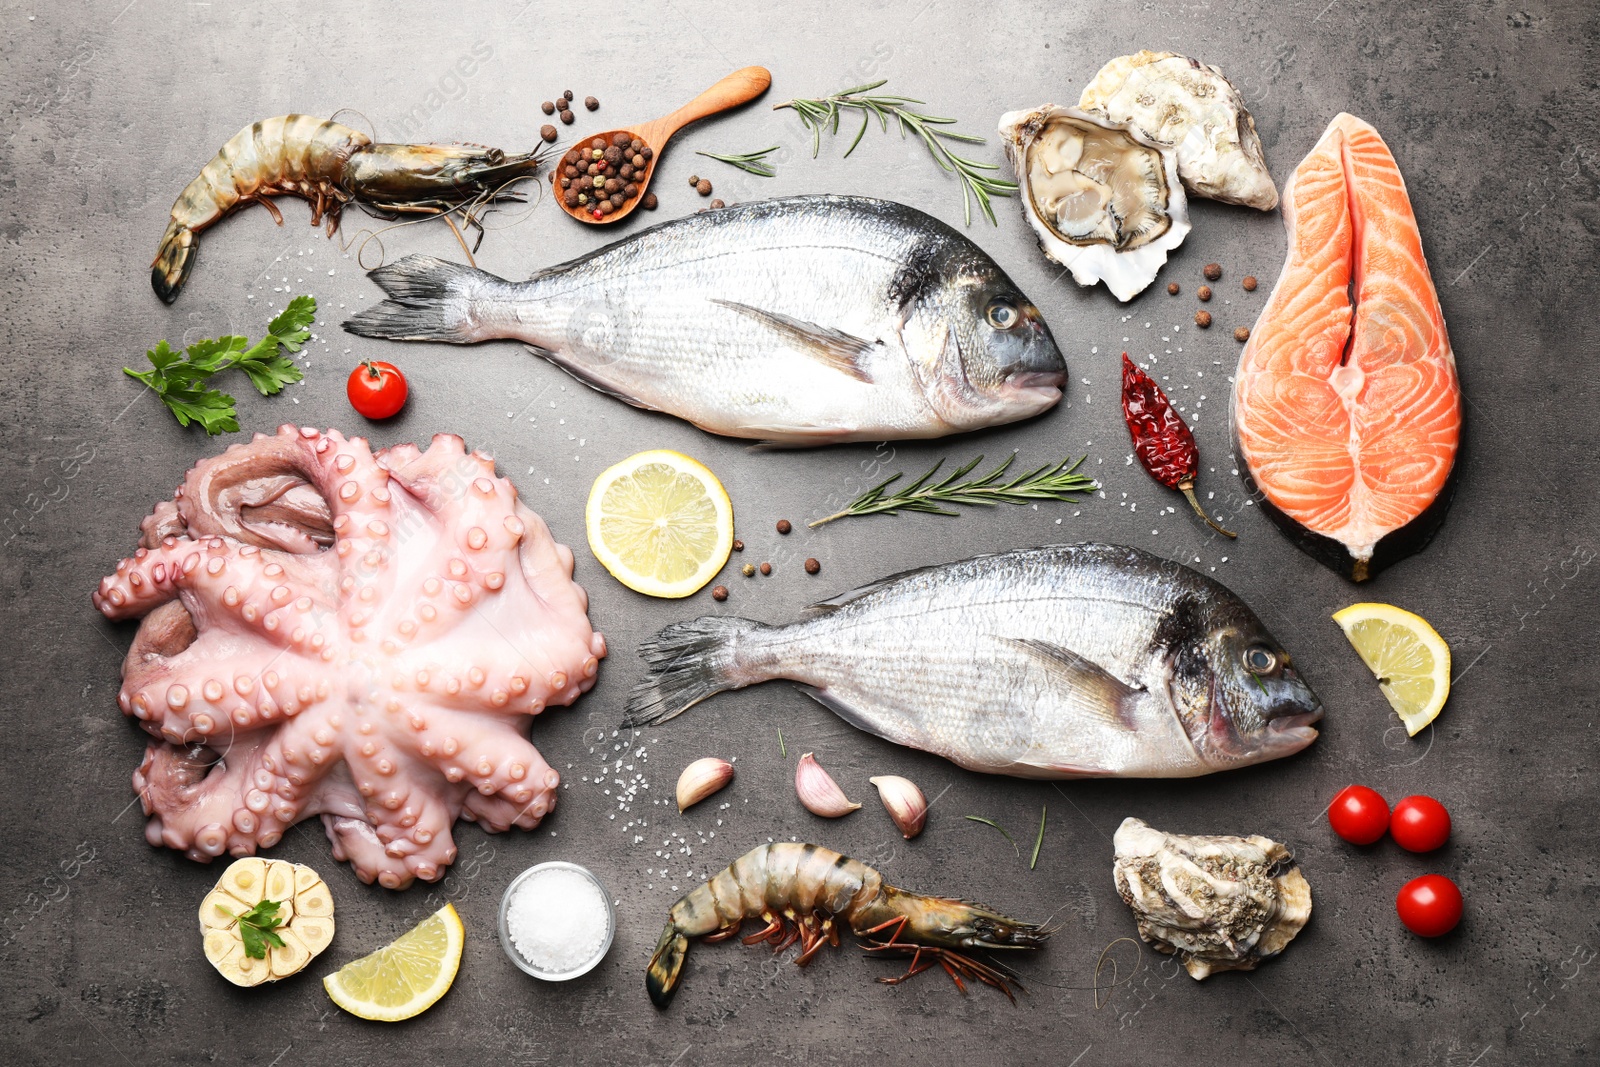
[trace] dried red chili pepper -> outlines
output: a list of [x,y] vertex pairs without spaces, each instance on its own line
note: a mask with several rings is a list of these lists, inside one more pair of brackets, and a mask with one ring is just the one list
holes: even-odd
[[1199,516],[1216,531],[1230,538],[1237,535],[1220,526],[1206,514],[1194,494],[1194,486],[1198,471],[1198,450],[1192,432],[1153,379],[1130,360],[1127,353],[1123,353],[1122,407],[1136,455],[1146,471],[1164,486],[1181,491]]

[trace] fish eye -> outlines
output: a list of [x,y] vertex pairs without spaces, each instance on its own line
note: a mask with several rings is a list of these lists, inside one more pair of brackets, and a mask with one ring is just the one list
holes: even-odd
[[985,318],[991,326],[998,330],[1007,331],[1015,327],[1021,320],[1021,314],[1018,308],[1012,303],[1002,298],[996,298],[989,303],[985,311]]
[[1243,661],[1247,670],[1257,675],[1270,673],[1278,667],[1278,658],[1268,647],[1261,645],[1253,645],[1246,649],[1243,655]]

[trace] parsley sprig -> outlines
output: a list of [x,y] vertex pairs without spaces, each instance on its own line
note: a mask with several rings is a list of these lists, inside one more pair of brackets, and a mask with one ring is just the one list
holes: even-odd
[[278,393],[287,384],[302,380],[303,372],[283,352],[298,353],[309,338],[317,307],[314,297],[297,295],[269,325],[267,335],[252,346],[246,337],[232,335],[198,341],[179,353],[164,340],[146,354],[154,369],[140,372],[124,367],[125,373],[151,388],[184,427],[196,422],[210,435],[240,430],[233,396],[208,386],[211,376],[234,367],[244,372],[256,389],[265,397]]
[[285,942],[274,930],[283,924],[283,919],[277,915],[281,902],[263,899],[248,911],[236,916],[245,953],[250,958],[261,959],[266,958],[267,946],[284,948]]

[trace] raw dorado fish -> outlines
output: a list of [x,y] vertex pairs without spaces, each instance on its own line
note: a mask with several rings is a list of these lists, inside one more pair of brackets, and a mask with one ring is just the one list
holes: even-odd
[[1341,113],[1291,177],[1281,202],[1288,236],[1288,260],[1241,356],[1233,397],[1233,427],[1251,479],[1264,495],[1268,513],[1313,556],[1358,582],[1427,544],[1448,506],[1462,425],[1462,403],[1454,358],[1402,176],[1384,141],[1368,123]]
[[970,770],[1035,778],[1103,776],[1189,777],[1290,755],[1315,740],[1322,707],[1285,652],[1246,605],[1219,583],[1181,565],[1133,548],[1087,543],[1011,551],[894,575],[816,606],[810,618],[777,627],[733,617],[705,617],[668,626],[640,648],[653,673],[629,698],[628,725],[661,723],[716,693],[778,678],[793,680],[849,723],[893,742],[936,753]]
[[515,337],[584,383],[633,405],[676,415],[710,432],[789,445],[933,437],[1026,419],[1058,403],[1067,367],[1038,311],[990,257],[959,232],[918,210],[885,201],[843,196],[801,196],[739,205],[668,221],[518,283],[428,257],[412,256],[370,273],[390,298],[344,322],[345,329],[364,336],[463,343]]

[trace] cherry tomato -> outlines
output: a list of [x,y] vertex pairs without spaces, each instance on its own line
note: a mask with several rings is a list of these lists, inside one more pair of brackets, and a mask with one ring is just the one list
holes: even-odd
[[1399,892],[1396,902],[1397,911],[1402,922],[1408,929],[1419,936],[1431,938],[1445,935],[1457,926],[1463,914],[1463,897],[1455,883],[1444,875],[1428,874],[1409,881]]
[[1444,845],[1449,837],[1452,825],[1450,816],[1444,805],[1429,796],[1415,795],[1401,799],[1394,807],[1389,830],[1397,844],[1407,850],[1420,853],[1433,851]]
[[406,379],[397,367],[385,361],[368,360],[362,362],[351,374],[347,383],[347,394],[351,404],[363,416],[376,420],[389,418],[398,412],[406,402],[408,391]]
[[1351,785],[1342,790],[1334,799],[1327,812],[1331,826],[1341,838],[1358,845],[1368,845],[1382,837],[1390,823],[1390,811],[1387,803],[1379,793],[1367,786]]

